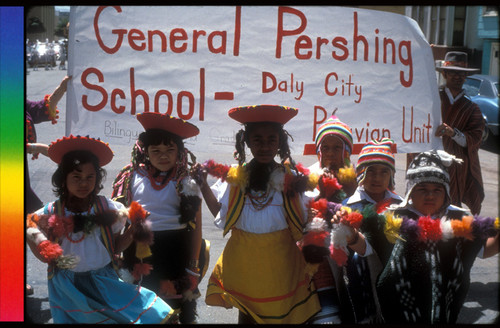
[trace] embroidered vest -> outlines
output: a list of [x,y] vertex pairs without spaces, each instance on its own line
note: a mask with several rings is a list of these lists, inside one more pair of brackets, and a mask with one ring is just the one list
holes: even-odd
[[[114,235],[111,226],[100,226],[101,231],[101,235],[103,239],[104,244],[111,258],[112,264],[114,269],[118,271],[118,263],[117,259],[115,255],[114,246]],[[52,203],[50,203],[45,206],[44,213],[49,215],[54,213],[61,216],[63,211],[60,198]],[[97,199],[93,206],[95,214],[101,213],[109,208],[108,203],[106,197],[102,196],[97,196]],[[48,279],[52,278],[55,272],[55,265],[49,263],[48,270]]]
[[[298,193],[291,197],[287,196],[284,192],[282,192],[287,223],[294,239],[297,241],[301,239],[303,234],[303,225],[301,217],[302,217],[300,204],[301,200]],[[238,220],[242,212],[245,201],[245,194],[240,186],[230,184],[229,200],[225,226],[224,227],[223,236],[225,236]]]

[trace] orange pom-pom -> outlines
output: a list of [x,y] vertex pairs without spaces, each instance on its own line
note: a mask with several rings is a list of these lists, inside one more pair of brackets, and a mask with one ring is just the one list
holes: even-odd
[[149,214],[138,202],[134,201],[130,204],[129,211],[129,217],[132,223],[139,221],[145,220],[145,219]]
[[465,216],[460,220],[451,220],[451,226],[455,237],[463,237],[467,239],[471,240],[475,239],[472,233],[472,227],[473,217],[471,216]]
[[177,295],[177,292],[174,283],[170,280],[160,280],[160,293],[158,294],[165,296],[173,296]]
[[49,240],[45,240],[36,246],[40,254],[45,260],[48,263],[53,262],[51,261],[55,260],[63,254],[63,251],[59,244],[51,242]]
[[27,215],[27,223],[26,223],[28,228],[36,228],[39,219],[37,214],[32,213]]
[[140,280],[141,276],[145,275],[149,275],[151,271],[153,268],[151,264],[145,263],[135,263],[134,266],[132,274],[135,280]]

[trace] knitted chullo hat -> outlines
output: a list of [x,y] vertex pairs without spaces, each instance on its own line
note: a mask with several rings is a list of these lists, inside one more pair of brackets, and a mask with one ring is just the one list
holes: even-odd
[[447,207],[450,201],[450,189],[449,184],[450,180],[448,171],[448,167],[454,162],[461,163],[464,161],[442,150],[432,150],[418,154],[410,164],[406,173],[406,193],[405,198],[401,204],[397,207],[405,207],[408,203],[412,191],[415,186],[420,183],[437,183],[442,184],[445,188],[447,196],[444,206]]
[[342,122],[333,114],[324,124],[320,126],[316,134],[315,142],[316,148],[316,152],[321,159],[321,156],[320,146],[325,137],[330,136],[334,136],[339,138],[342,140],[344,147],[343,158],[343,162],[348,166],[350,166],[350,160],[349,158],[352,152],[353,145],[352,130],[348,125]]
[[384,138],[379,141],[376,140],[372,140],[365,145],[362,149],[359,155],[358,160],[356,167],[356,173],[357,177],[358,185],[362,183],[366,175],[366,170],[370,165],[375,164],[381,164],[386,165],[390,167],[392,172],[389,188],[391,191],[394,190],[395,184],[394,176],[395,174],[395,158],[393,153],[391,149],[391,145],[393,144],[393,140],[388,138]]

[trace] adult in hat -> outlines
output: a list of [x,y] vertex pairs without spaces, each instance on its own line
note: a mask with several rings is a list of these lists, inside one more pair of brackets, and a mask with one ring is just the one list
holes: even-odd
[[366,210],[362,212],[361,228],[368,242],[380,259],[382,268],[376,276],[376,287],[378,298],[385,323],[392,324],[454,324],[463,305],[470,283],[470,270],[477,255],[484,258],[498,253],[498,219],[471,216],[463,209],[450,204],[450,178],[447,168],[462,161],[452,155],[440,150],[436,151],[432,150],[417,154],[408,169],[406,176],[406,193],[402,202],[391,206],[382,214]]
[[[124,253],[124,271],[132,280],[154,291],[172,307],[178,311],[180,324],[196,323],[196,300],[200,295],[198,285],[208,265],[209,242],[201,239],[201,194],[198,186],[190,176],[189,171],[195,157],[184,145],[184,140],[198,135],[199,129],[191,123],[169,115],[155,112],[145,112],[137,115],[137,119],[144,129],[132,150],[132,161],[119,172],[113,184],[112,198],[122,202],[128,206],[136,200],[149,214],[154,243],[149,241],[132,244]],[[145,264],[150,266],[151,270],[146,270]]]
[[69,135],[54,142],[48,147],[48,156],[59,165],[51,178],[57,198],[28,217],[26,234],[28,244],[37,258],[48,264],[48,291],[51,314],[55,324],[87,324],[108,323],[123,324],[138,323],[155,324],[169,322],[174,316],[174,311],[153,292],[145,288],[139,289],[135,285],[122,281],[117,273],[118,265],[115,255],[121,253],[135,238],[137,231],[136,226],[130,226],[122,232],[129,213],[123,205],[99,194],[105,174],[103,167],[113,159],[113,153],[107,144],[96,138]]
[[454,164],[449,168],[450,180],[450,195],[452,204],[460,206],[464,203],[470,209],[473,214],[480,214],[481,204],[484,198],[484,191],[478,152],[482,142],[482,137],[485,127],[485,123],[481,112],[477,104],[473,103],[462,88],[465,81],[466,76],[478,71],[478,69],[468,67],[467,53],[454,51],[446,54],[443,64],[436,69],[441,72],[445,80],[445,84],[439,87],[439,92],[441,103],[441,111],[442,123],[435,129],[435,135],[442,138],[443,146],[445,151],[463,160],[462,165]]
[[[228,308],[235,307],[239,310],[238,323],[293,324],[303,324],[320,310],[319,302],[310,278],[306,263],[296,243],[302,236],[302,227],[307,219],[306,211],[301,199],[309,177],[296,173],[288,144],[288,135],[283,126],[298,113],[296,108],[277,105],[257,105],[232,108],[227,115],[244,126],[236,135],[235,157],[239,164],[232,166],[219,164],[212,160],[205,162],[203,169],[220,179],[210,188],[206,183],[206,176],[202,188],[203,196],[215,219],[216,226],[223,230],[224,235],[231,231],[230,237],[210,276],[205,302],[209,305]],[[246,162],[245,147],[250,149],[253,158]],[[274,159],[279,155],[280,161]]]

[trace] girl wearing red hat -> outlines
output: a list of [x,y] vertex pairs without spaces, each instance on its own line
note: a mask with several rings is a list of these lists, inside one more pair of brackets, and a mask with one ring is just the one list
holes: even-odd
[[124,266],[133,275],[129,279],[153,290],[171,306],[178,311],[180,323],[194,323],[196,319],[196,300],[200,295],[198,285],[208,264],[208,241],[202,240],[201,225],[201,194],[199,187],[189,174],[189,155],[194,162],[194,157],[184,146],[184,139],[196,136],[199,132],[197,127],[181,119],[154,112],[145,112],[137,115],[137,119],[145,129],[139,136],[132,152],[132,163],[124,167],[115,180],[113,186],[112,198],[122,202],[127,206],[134,201],[138,202],[149,214],[154,243],[149,241],[132,244],[124,253]]
[[59,165],[51,180],[58,198],[28,217],[27,242],[36,257],[49,264],[48,271],[48,286],[50,307],[54,323],[166,323],[173,318],[173,310],[152,291],[123,282],[118,276],[116,256],[134,240],[137,225],[131,226],[122,233],[128,214],[132,216],[134,211],[127,212],[123,205],[98,194],[101,189],[105,172],[102,167],[111,161],[113,154],[109,146],[100,140],[87,137],[69,136],[52,143],[48,149],[48,156]]
[[[297,114],[298,109],[270,104],[232,108],[228,115],[245,126],[237,134],[235,158],[239,164],[229,167],[208,160],[202,167],[210,174],[220,178],[211,190],[205,180],[202,186],[203,195],[209,208],[216,218],[214,223],[226,234],[231,230],[231,235],[210,277],[205,301],[208,305],[239,309],[238,323],[294,324],[306,323],[320,309],[319,302],[310,278],[310,271],[296,243],[302,236],[302,228],[308,219],[302,198],[306,187],[316,185],[308,176],[298,173],[294,167],[287,140],[289,135],[283,128],[284,124]],[[246,164],[245,144],[250,150],[254,158]],[[275,161],[275,155],[280,155],[281,163]]]

